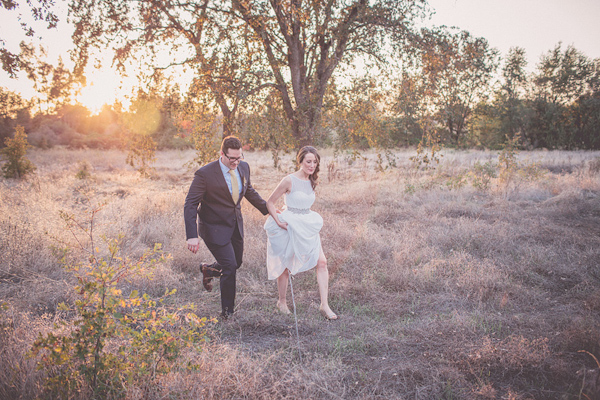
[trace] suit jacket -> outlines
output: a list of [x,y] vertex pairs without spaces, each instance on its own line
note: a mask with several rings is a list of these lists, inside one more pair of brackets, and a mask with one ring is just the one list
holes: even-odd
[[236,224],[243,239],[244,236],[243,229],[243,220],[241,210],[241,199],[245,197],[248,201],[264,215],[268,214],[265,200],[259,195],[251,185],[249,165],[243,161],[237,166],[242,182],[242,188],[238,202],[234,204],[218,160],[207,164],[196,171],[185,201],[184,212],[187,239],[201,237],[204,241],[220,245],[225,245],[231,240]]

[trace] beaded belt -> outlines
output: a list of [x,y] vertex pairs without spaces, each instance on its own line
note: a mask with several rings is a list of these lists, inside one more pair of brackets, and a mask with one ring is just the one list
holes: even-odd
[[301,209],[303,208],[301,208],[287,207],[287,211],[288,210],[295,214],[307,214],[310,212],[310,208]]

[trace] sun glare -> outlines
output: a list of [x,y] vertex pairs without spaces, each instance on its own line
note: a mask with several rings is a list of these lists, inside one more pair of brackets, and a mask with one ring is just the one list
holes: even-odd
[[[116,102],[120,102],[126,110],[131,103],[131,98],[140,86],[140,82],[136,78],[136,74],[130,73],[129,76],[122,76],[116,71],[106,68],[103,68],[86,71],[86,77],[87,85],[81,89],[75,99],[94,114],[99,113],[104,105],[112,105]],[[181,70],[172,76],[172,82],[177,84],[183,94],[188,88],[193,76],[193,71],[185,71]]]
[[128,100],[126,93],[131,93],[131,87],[135,84],[132,82],[126,82],[124,79],[114,72],[103,70],[96,70],[87,76],[87,85],[82,89],[77,97],[78,102],[87,108],[94,114],[99,112],[104,105],[111,105],[118,101],[127,106]]

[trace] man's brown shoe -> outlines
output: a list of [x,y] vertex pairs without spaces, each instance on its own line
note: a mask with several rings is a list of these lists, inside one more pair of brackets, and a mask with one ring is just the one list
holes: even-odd
[[216,269],[211,267],[210,264],[205,263],[201,263],[201,270],[203,277],[203,285],[205,289],[209,292],[211,292],[213,288],[212,280],[214,276],[215,275],[211,275],[211,273],[216,273],[220,272]]

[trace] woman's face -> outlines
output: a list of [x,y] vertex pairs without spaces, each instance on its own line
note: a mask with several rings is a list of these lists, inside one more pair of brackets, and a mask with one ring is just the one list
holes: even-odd
[[318,162],[315,155],[311,153],[307,153],[302,161],[300,165],[300,168],[308,175],[312,175],[318,165]]

